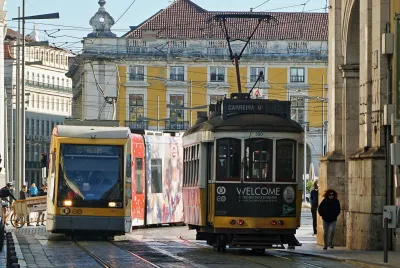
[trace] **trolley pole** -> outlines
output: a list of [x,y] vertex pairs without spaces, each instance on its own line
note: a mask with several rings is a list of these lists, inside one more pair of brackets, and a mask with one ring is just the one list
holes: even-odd
[[[18,24],[17,45],[17,49],[16,72],[16,122],[15,127],[16,125],[15,146],[15,177],[14,179],[15,183],[15,187],[16,193],[19,193],[20,189],[19,183],[20,181],[20,125],[20,112],[21,114],[20,105],[21,102],[20,97],[20,36],[21,38],[20,29],[20,20],[18,20]],[[18,7],[18,17],[20,17],[20,7]]]

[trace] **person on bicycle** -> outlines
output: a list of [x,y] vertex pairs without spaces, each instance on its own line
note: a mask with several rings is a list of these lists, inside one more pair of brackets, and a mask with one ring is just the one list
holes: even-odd
[[7,208],[8,207],[7,202],[12,203],[6,198],[10,197],[12,199],[17,200],[12,194],[10,190],[11,190],[12,186],[12,183],[7,183],[6,186],[0,189],[0,198],[3,202],[2,201],[3,212],[5,216],[4,217],[4,222],[5,222],[7,226],[8,224],[6,221],[9,215]]
[[[21,190],[19,194],[19,199],[21,200],[25,200],[27,197],[27,186],[28,185],[24,184],[22,189]],[[31,226],[29,218],[29,212],[28,215],[26,217],[27,226]]]

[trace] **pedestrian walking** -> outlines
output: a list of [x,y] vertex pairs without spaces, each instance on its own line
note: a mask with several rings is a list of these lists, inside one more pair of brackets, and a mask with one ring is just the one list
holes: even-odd
[[[46,184],[42,184],[42,185],[38,192],[38,196],[43,196],[47,195],[47,186]],[[44,225],[44,220],[45,212],[41,211],[39,211],[39,217],[38,215],[36,226],[40,226],[39,225],[40,220],[42,222],[41,225]],[[39,219],[41,218],[42,220]]]
[[315,181],[314,184],[314,188],[311,192],[310,194],[311,210],[313,222],[313,235],[316,235],[317,233],[317,211],[319,202],[318,201],[318,181]]
[[[19,194],[19,199],[21,200],[25,200],[27,197],[27,186],[28,185],[24,184],[22,189],[21,190]],[[31,226],[29,218],[29,212],[28,215],[26,217],[27,226]]]
[[[324,199],[320,204],[318,208],[318,214],[322,217],[323,221],[324,239],[324,249],[325,251],[329,245],[331,249],[335,247],[333,245],[334,243],[334,238],[337,220],[337,218],[340,214],[340,210],[341,210],[337,192],[332,189],[328,189],[323,195]],[[328,242],[328,235],[330,232],[330,238]]]
[[30,196],[33,197],[37,196],[38,192],[38,190],[35,183],[32,183],[31,187],[30,188]]

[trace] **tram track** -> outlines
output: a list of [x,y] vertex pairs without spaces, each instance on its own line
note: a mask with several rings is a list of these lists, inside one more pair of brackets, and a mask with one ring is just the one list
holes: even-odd
[[[72,240],[76,245],[90,256],[98,263],[103,267],[106,268],[114,268],[118,266],[113,266],[111,261],[109,260],[105,260],[105,259],[101,257],[88,247],[76,240]],[[110,245],[123,251],[124,252],[129,254],[138,260],[151,266],[155,268],[161,268],[161,266],[159,266],[144,258],[136,254],[117,245],[114,242],[110,241],[101,241],[104,243]]]
[[[317,268],[323,268],[325,267],[321,266],[313,264],[303,261],[296,260],[292,258],[277,255],[270,252],[265,252],[263,253],[267,256],[271,256],[293,262],[304,265],[308,267]],[[272,268],[272,267],[266,264],[252,259],[244,256],[241,256],[227,252],[226,252],[222,254],[227,254],[235,257],[241,259],[266,267]],[[210,246],[195,242],[186,239],[181,236],[177,237],[184,242],[193,244],[198,245],[211,251],[214,251]],[[296,254],[300,254],[302,256],[307,256],[305,255],[300,253],[296,253]]]

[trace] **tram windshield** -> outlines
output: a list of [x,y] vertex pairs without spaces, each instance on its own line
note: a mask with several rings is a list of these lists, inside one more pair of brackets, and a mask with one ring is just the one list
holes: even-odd
[[61,144],[60,153],[59,175],[58,194],[58,202],[59,204],[66,200],[73,200],[73,207],[108,207],[108,202],[112,201],[119,202],[123,202],[123,182],[122,178],[123,160],[123,147],[115,145],[89,145]]

